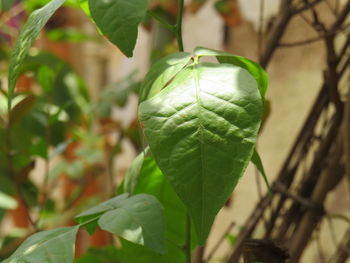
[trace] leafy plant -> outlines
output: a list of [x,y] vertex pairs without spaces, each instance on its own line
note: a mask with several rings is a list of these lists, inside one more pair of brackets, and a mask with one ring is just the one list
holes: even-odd
[[[180,0],[176,25],[170,24],[158,16],[152,16],[177,36],[179,52],[171,54],[154,63],[139,89],[139,115],[149,148],[145,149],[132,163],[118,195],[76,216],[78,225],[39,232],[28,238],[4,263],[28,262],[32,263],[43,262],[64,263],[73,262],[75,236],[79,228],[84,227],[92,234],[98,227],[119,237],[121,241],[121,247],[107,251],[119,262],[191,262],[192,249],[196,246],[205,244],[216,215],[230,196],[251,160],[264,175],[261,161],[255,149],[256,140],[263,114],[264,98],[267,87],[267,75],[259,65],[247,59],[224,52],[201,47],[196,48],[192,53],[184,52],[181,32],[184,1]],[[91,16],[101,32],[127,56],[132,56],[137,37],[138,26],[147,16],[148,0],[82,1],[84,10],[88,6]],[[29,48],[47,21],[65,1],[54,0],[32,13],[19,36],[11,60],[8,77],[7,114],[4,139],[9,150],[13,147],[14,123],[33,106],[34,100],[29,94],[18,103],[14,103],[22,94],[15,93],[16,81],[24,69],[23,64],[26,59]],[[37,80],[48,94],[55,92],[51,88],[55,79],[55,70],[51,63],[38,69]],[[89,113],[90,109],[83,92],[69,88],[69,82],[80,83],[79,79],[70,74],[66,77],[67,90],[75,99],[75,104],[81,112]],[[48,123],[58,121],[66,110],[48,110],[44,107]],[[135,91],[135,86],[125,88],[122,93],[114,94],[112,99],[123,105],[128,92]],[[37,144],[33,151],[41,157],[49,159],[45,140]],[[12,168],[17,156],[8,155],[7,165],[10,178],[14,172]],[[3,206],[12,206],[16,203],[5,193],[0,196],[5,201]],[[202,57],[216,57],[217,63],[202,62]],[[107,103],[107,116],[110,109]],[[42,63],[40,59],[33,63]]]

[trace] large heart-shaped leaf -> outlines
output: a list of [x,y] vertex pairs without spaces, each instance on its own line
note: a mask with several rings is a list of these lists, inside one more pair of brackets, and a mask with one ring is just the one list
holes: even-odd
[[266,92],[268,85],[268,77],[266,73],[262,67],[258,64],[246,58],[234,55],[230,53],[211,49],[201,47],[197,47],[194,52],[198,57],[207,56],[215,56],[220,63],[224,63],[231,64],[241,67],[247,70],[255,79],[257,81],[260,92],[263,99],[265,98]]
[[251,158],[261,120],[263,106],[256,80],[245,70],[240,67],[228,64],[196,63],[183,69],[168,86],[152,98],[141,103],[139,109],[145,132],[152,152],[159,166],[179,196],[185,204],[194,221],[200,244],[205,242],[216,214],[228,199]]
[[10,258],[6,259],[3,263],[37,263],[41,262],[60,263],[71,263],[74,258],[74,251],[76,235],[79,228],[79,226],[72,227],[66,227],[40,232],[37,233],[31,236],[23,242]]
[[9,91],[9,103],[11,107],[11,101],[13,96],[16,83],[18,77],[20,73],[21,67],[33,42],[37,37],[40,32],[50,18],[54,13],[66,0],[53,0],[45,6],[33,12],[29,17],[26,23],[22,29],[17,40],[11,59],[9,69],[8,81]]
[[154,197],[150,195],[144,194],[135,195],[128,198],[128,194],[123,194],[96,206],[78,215],[76,218],[79,223],[84,224],[88,222],[93,223],[95,220],[102,229],[120,236],[132,242],[149,248],[159,253],[165,253],[165,229],[163,208],[160,202]]
[[107,38],[121,50],[127,57],[132,57],[138,34],[138,26],[143,20],[146,15],[148,4],[148,0],[88,0],[89,8],[92,16],[97,25]]

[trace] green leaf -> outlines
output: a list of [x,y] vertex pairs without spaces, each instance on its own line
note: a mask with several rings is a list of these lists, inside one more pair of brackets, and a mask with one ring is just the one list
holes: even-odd
[[141,103],[139,109],[145,132],[151,151],[160,168],[186,206],[194,221],[200,244],[204,244],[216,215],[228,199],[243,173],[252,156],[261,120],[263,107],[261,97],[255,80],[247,71],[237,66],[226,64],[199,63],[187,67],[181,71],[169,85],[154,97]]
[[120,236],[134,243],[142,245],[155,251],[162,254],[165,253],[165,227],[164,222],[163,207],[156,198],[150,195],[140,194],[131,197],[126,200],[118,207],[102,215],[98,222],[99,226],[104,230]]
[[74,226],[72,227],[64,227],[46,231],[36,233],[25,240],[14,253],[11,257],[2,262],[5,263],[36,263],[40,262],[43,263],[47,262],[54,263],[71,263],[74,258],[74,249],[76,236],[79,226]]
[[131,263],[181,263],[185,262],[185,258],[182,253],[180,248],[173,244],[168,243],[168,252],[165,254],[160,254],[153,251],[144,247],[137,245],[126,240],[121,240],[121,258],[120,262]]
[[[146,193],[154,196],[161,202],[164,208],[165,221],[166,225],[166,236],[168,252],[163,256],[147,250],[143,247],[138,247],[127,242],[122,242],[122,251],[127,262],[132,263],[142,263],[157,262],[161,263],[165,262],[170,263],[183,263],[185,259],[182,248],[185,243],[185,236],[186,208],[173,189],[166,178],[162,173],[152,157],[146,157],[144,160],[141,171],[139,175],[137,183],[134,190],[134,194]],[[193,229],[192,237],[194,237],[192,241],[192,247],[196,246],[195,234],[194,227]]]
[[124,53],[127,57],[132,57],[138,34],[138,26],[143,20],[146,15],[148,4],[148,0],[106,0],[100,1],[92,0],[88,0],[89,7],[92,17],[104,35]]
[[[163,174],[152,157],[147,157],[144,161],[138,180],[134,190],[134,194],[146,193],[154,196],[163,204],[166,223],[166,232],[167,240],[170,240],[171,242],[181,246],[185,244],[185,232],[186,210],[185,206],[174,191],[167,179]],[[175,217],[178,220],[174,220]]]
[[45,65],[44,65],[40,67],[37,74],[37,78],[38,82],[43,89],[47,92],[50,92],[54,86],[55,75],[53,70],[49,67]]
[[197,47],[194,52],[198,57],[207,56],[216,56],[217,60],[221,63],[225,63],[235,65],[243,68],[247,70],[255,79],[257,81],[261,96],[264,100],[266,92],[268,85],[268,77],[266,73],[262,67],[258,64],[246,58],[238,56],[225,52],[201,47]]
[[17,79],[20,73],[21,67],[33,42],[37,37],[42,29],[50,18],[54,13],[66,0],[53,0],[45,6],[35,11],[29,16],[28,20],[25,24],[20,33],[15,46],[11,59],[9,69],[8,83],[9,91],[9,105],[13,97]]
[[0,209],[14,209],[16,208],[18,204],[16,200],[12,197],[0,191]]
[[140,102],[141,102],[152,97],[162,90],[182,69],[188,64],[192,57],[190,53],[182,52],[178,52],[180,53],[175,53],[167,56],[154,63],[147,75],[146,74],[145,79],[141,87]]
[[145,157],[145,156],[149,150],[149,146],[144,151],[139,154],[133,161],[128,169],[126,174],[125,176],[124,185],[125,191],[131,194],[133,193],[136,185],[137,185],[138,179],[140,175],[141,169],[143,165]]
[[109,200],[78,215],[76,219],[81,225],[96,220],[101,228],[105,230],[118,235],[128,240],[137,244],[142,245],[159,253],[165,253],[164,222],[164,218],[162,205],[159,202],[155,197],[149,195],[143,194],[128,197],[127,193]]
[[256,167],[259,172],[262,176],[267,187],[270,192],[271,192],[271,188],[267,177],[265,171],[263,164],[259,155],[255,148],[251,159],[252,162]]
[[100,204],[81,213],[75,217],[76,221],[81,224],[83,224],[94,219],[99,219],[99,218],[103,213],[114,209],[120,206],[128,197],[129,195],[130,194],[126,193],[115,197]]
[[48,155],[48,151],[47,138],[43,137],[44,138],[38,138],[38,140],[32,143],[32,144],[30,147],[30,152],[32,156],[37,156],[41,157],[45,159],[47,159]]
[[[104,247],[93,247],[89,248],[87,252],[79,258],[74,261],[74,263],[99,263],[110,262],[114,263],[121,262],[123,261],[120,260],[122,252],[121,249],[114,246],[108,246]],[[129,260],[128,263],[130,262]]]

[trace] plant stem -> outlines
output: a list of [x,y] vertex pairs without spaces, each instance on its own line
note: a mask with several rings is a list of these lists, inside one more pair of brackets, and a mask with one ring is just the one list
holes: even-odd
[[175,26],[177,42],[178,42],[178,47],[180,52],[183,52],[184,50],[182,35],[182,24],[183,14],[184,4],[184,0],[179,0],[178,14],[177,18],[177,22]]
[[191,218],[189,214],[187,212],[186,221],[186,243],[184,248],[185,252],[186,260],[185,262],[187,263],[191,263]]

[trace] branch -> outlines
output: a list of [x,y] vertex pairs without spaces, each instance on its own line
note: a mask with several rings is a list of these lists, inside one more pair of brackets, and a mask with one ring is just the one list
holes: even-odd
[[339,28],[347,18],[350,12],[350,0],[348,0],[340,14],[339,14],[337,19],[336,21],[333,25],[331,29],[331,31],[337,29],[335,28]]
[[323,1],[324,0],[315,0],[315,1],[304,5],[303,7],[296,9],[292,11],[292,14],[295,15],[308,9],[315,6]]
[[282,48],[289,47],[295,47],[309,44],[322,40],[327,37],[332,36],[340,32],[347,30],[350,26],[350,24],[349,24],[342,28],[338,28],[334,31],[329,31],[317,37],[312,38],[305,40],[288,43],[281,43],[277,45],[280,47],[284,47]]
[[290,1],[286,0],[282,2],[282,4],[280,10],[281,15],[277,17],[277,20],[274,27],[271,35],[268,41],[265,49],[263,55],[259,58],[260,63],[263,68],[266,68],[270,60],[276,49],[276,47],[283,35],[292,16],[291,10],[290,7]]

